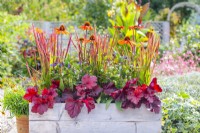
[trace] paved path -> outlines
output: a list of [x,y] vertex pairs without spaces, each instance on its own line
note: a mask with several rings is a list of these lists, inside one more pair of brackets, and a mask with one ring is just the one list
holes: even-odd
[[[0,133],[17,133],[15,123],[15,118],[9,118],[10,115],[8,111],[4,113],[6,114],[4,115],[3,116],[1,112],[0,115]],[[4,95],[3,89],[0,89],[0,100],[3,99],[3,95]],[[0,113],[2,110],[2,104],[0,101]]]

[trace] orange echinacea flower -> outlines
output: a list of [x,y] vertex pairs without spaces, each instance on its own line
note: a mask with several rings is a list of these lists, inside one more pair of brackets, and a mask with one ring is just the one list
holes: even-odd
[[134,26],[129,26],[129,29],[132,30],[139,30],[145,27],[142,26],[140,25],[136,26],[138,25],[136,25]]
[[124,26],[114,26],[114,28],[119,30],[124,29]]
[[91,41],[95,41],[95,36],[93,35],[91,35],[89,39]]
[[69,34],[69,32],[67,32],[65,27],[66,26],[62,25],[58,28],[55,28],[55,33],[58,34]]
[[76,40],[78,41],[85,44],[91,41],[89,40],[84,38],[80,38]]
[[93,28],[90,24],[89,22],[85,22],[84,25],[83,25],[79,27],[83,30],[93,30]]
[[120,45],[129,44],[131,45],[131,42],[130,37],[126,36],[123,40],[119,40],[118,42]]

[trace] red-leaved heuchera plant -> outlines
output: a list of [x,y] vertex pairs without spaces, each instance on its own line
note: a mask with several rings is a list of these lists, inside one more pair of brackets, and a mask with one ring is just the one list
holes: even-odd
[[159,99],[155,94],[162,91],[161,87],[157,84],[157,80],[155,77],[150,84],[149,86],[145,85],[146,84],[138,85],[138,80],[136,79],[129,80],[123,88],[119,89],[117,89],[113,83],[109,83],[104,89],[104,93],[112,97],[114,100],[115,101],[122,102],[121,107],[125,109],[128,108],[140,108],[142,104],[146,104],[144,105],[153,112],[158,113],[160,112],[161,105],[161,101]]
[[93,109],[95,108],[95,100],[99,95],[102,91],[102,88],[97,85],[97,77],[95,76],[91,76],[87,74],[83,76],[81,82],[82,80],[81,84],[80,84],[75,87],[76,89],[75,91],[70,93],[68,91],[68,97],[65,102],[66,104],[65,108],[70,116],[71,117],[73,118],[77,116],[81,111],[82,106],[83,108],[83,104],[85,104],[88,110],[88,113]]
[[49,89],[45,88],[42,90],[42,94],[40,96],[38,93],[38,89],[35,87],[31,87],[27,88],[27,90],[25,96],[24,94],[24,99],[26,99],[28,101],[33,103],[33,105],[31,110],[32,112],[42,114],[48,110],[48,108],[53,108],[53,106],[55,102],[55,97],[58,95],[56,91],[56,88],[51,88]]
[[27,91],[25,95],[24,94],[24,99],[28,100],[28,101],[33,103],[32,109],[31,110],[32,112],[42,114],[48,110],[48,108],[53,108],[54,103],[57,102],[64,102],[66,103],[65,108],[70,116],[72,118],[76,117],[80,113],[84,103],[88,110],[88,113],[93,109],[95,108],[95,103],[99,96],[101,92],[102,93],[109,96],[116,102],[121,102],[121,108],[125,109],[128,108],[140,108],[143,103],[149,110],[153,112],[158,113],[160,112],[161,105],[161,101],[159,99],[155,94],[162,91],[161,87],[157,84],[157,79],[155,78],[152,80],[149,86],[145,85],[146,84],[139,85],[138,80],[139,79],[134,79],[127,81],[127,82],[123,88],[119,89],[116,88],[114,83],[111,83],[105,84],[103,88],[97,85],[97,77],[86,74],[82,78],[81,83],[77,85],[76,86],[74,91],[70,91],[67,89],[65,89],[60,97],[57,93],[59,85],[59,81],[52,81],[52,85],[49,89],[45,88],[43,89],[41,94],[39,96],[38,91],[39,90],[35,87],[31,87],[27,88]]

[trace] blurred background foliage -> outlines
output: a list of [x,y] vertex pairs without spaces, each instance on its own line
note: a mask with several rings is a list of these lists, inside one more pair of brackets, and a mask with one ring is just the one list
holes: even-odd
[[[22,45],[31,44],[31,40],[28,40],[27,33],[25,33],[30,25],[25,22],[32,21],[44,21],[71,22],[75,26],[80,26],[84,21],[89,21],[100,29],[108,29],[111,25],[109,21],[115,14],[123,4],[123,2],[133,0],[0,0],[0,32],[0,53],[0,78],[4,76],[12,75],[13,74],[17,76],[22,75],[20,76],[26,75],[26,71],[25,64],[21,64],[20,49]],[[195,56],[199,57],[200,45],[200,40],[199,25],[196,25],[199,18],[198,18],[196,13],[194,9],[184,7],[176,10],[172,13],[170,21],[171,41],[169,46],[161,45],[161,53],[168,50],[181,50],[183,54],[190,49]],[[144,17],[144,21],[166,21],[168,13],[172,7],[177,3],[182,2],[191,2],[195,4],[200,4],[200,0],[151,0],[150,9]],[[150,0],[142,0],[142,5],[149,1]],[[196,60],[199,62],[199,59]],[[25,68],[23,69],[18,68]]]
[[6,76],[11,76],[12,74],[12,70],[16,68],[14,68],[15,64],[21,65],[20,66],[24,64],[17,64],[19,63],[21,59],[19,56],[21,54],[17,53],[20,52],[17,50],[19,47],[17,43],[18,42],[20,38],[27,38],[25,31],[28,29],[29,25],[23,21],[26,20],[26,16],[25,15],[15,16],[9,14],[5,12],[0,12],[0,78]]
[[[108,29],[111,25],[109,21],[119,10],[119,7],[121,7],[125,1],[133,1],[131,0],[0,0],[0,41],[0,78],[13,75],[18,77],[27,75],[26,66],[22,62],[23,58],[21,53],[24,46],[33,44],[34,45],[27,35],[29,35],[24,31],[27,31],[29,26],[31,25],[26,22],[33,21],[37,21],[70,22],[74,26],[80,26],[84,21],[89,21],[100,29]],[[180,8],[172,13],[170,22],[171,40],[170,44],[167,46],[162,44],[160,48],[161,58],[163,55],[161,54],[165,51],[181,50],[183,54],[189,49],[195,56],[199,57],[200,52],[200,34],[199,32],[200,28],[196,21],[198,18],[196,13],[194,9],[188,8]],[[176,3],[189,1],[196,4],[200,4],[199,0],[151,0],[150,9],[144,17],[144,21],[166,21],[168,14],[170,10]],[[199,58],[195,58],[196,64],[200,64]],[[149,1],[147,0],[142,0],[142,5]]]
[[[107,14],[111,12],[112,8],[114,11],[118,5],[124,1],[132,1],[130,0],[0,0],[0,11],[8,13],[14,15],[20,15],[25,14],[28,20],[51,21],[75,21],[76,25],[82,23],[87,20],[87,21],[91,21],[95,25],[107,28],[109,25],[108,18]],[[200,1],[198,0],[151,0],[150,11],[147,15],[145,20],[152,20],[165,21],[169,11],[176,3],[189,1],[199,5]],[[177,25],[183,22],[181,20],[187,20],[190,16],[193,10],[194,9],[188,8],[180,8],[175,11],[171,16],[171,26]],[[147,3],[150,0],[143,0],[142,3],[143,4]]]

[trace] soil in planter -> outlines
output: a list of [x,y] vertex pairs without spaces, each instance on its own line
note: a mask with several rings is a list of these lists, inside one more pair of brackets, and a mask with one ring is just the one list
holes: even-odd
[[28,116],[23,115],[19,117],[16,117],[16,121],[17,129],[18,133],[29,133],[29,120]]

